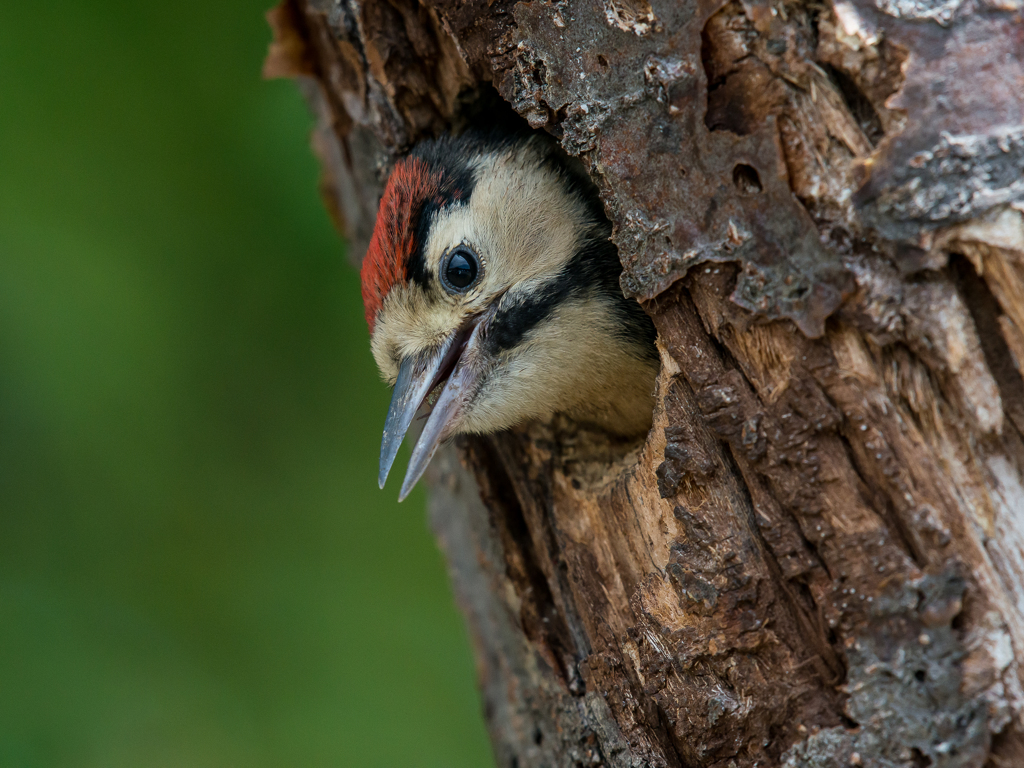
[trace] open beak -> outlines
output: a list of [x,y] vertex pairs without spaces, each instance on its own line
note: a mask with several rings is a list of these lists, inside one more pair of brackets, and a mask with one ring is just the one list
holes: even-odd
[[463,408],[475,391],[479,378],[479,367],[473,364],[480,358],[477,353],[481,324],[474,322],[452,335],[438,348],[407,358],[401,363],[383,433],[378,479],[379,487],[383,488],[402,441],[420,407],[435,388],[447,379],[415,446],[399,496],[399,501],[404,500],[422,475],[441,442],[453,434]]

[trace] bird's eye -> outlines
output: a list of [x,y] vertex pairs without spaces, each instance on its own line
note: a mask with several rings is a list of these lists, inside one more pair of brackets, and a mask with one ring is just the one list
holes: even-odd
[[449,292],[458,293],[464,292],[476,282],[481,270],[478,256],[465,246],[460,246],[448,255],[442,267],[443,284]]

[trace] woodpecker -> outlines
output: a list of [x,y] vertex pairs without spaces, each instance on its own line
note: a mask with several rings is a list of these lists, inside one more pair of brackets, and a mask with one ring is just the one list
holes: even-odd
[[396,164],[386,184],[371,241],[361,269],[362,293],[374,359],[393,392],[382,440],[378,485],[383,488],[399,447],[420,406],[433,404],[413,452],[399,498],[403,501],[422,474],[440,443],[457,433],[494,433],[528,421],[547,420],[558,412],[618,436],[635,436],[648,430],[652,421],[654,383],[658,368],[654,325],[636,301],[625,299],[618,284],[622,266],[594,183],[547,135],[512,131],[474,131],[424,142]]

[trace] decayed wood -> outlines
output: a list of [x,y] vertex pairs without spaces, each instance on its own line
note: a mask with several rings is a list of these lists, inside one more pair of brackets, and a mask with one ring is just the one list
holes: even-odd
[[643,303],[657,324],[662,362],[654,427],[642,443],[622,444],[563,420],[486,438],[462,439],[439,454],[431,473],[431,517],[475,642],[484,705],[499,766],[510,766],[1024,766],[1024,481],[1024,18],[1019,0],[729,0],[532,0],[287,0],[269,16],[276,35],[265,71],[299,79],[318,119],[313,143],[324,165],[324,197],[359,259],[369,238],[381,183],[393,159],[423,137],[470,124],[484,111],[511,110],[582,159],[601,189],[624,265],[623,290]]

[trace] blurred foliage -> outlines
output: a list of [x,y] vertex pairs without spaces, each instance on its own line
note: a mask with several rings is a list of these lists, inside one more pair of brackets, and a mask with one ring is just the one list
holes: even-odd
[[0,3],[0,766],[382,766],[485,766],[493,763],[484,733],[466,637],[425,519],[422,491],[398,508],[397,485],[382,493],[375,486],[379,434],[389,396],[370,359],[357,282],[316,193],[317,168],[308,148],[309,117],[293,84],[258,79],[269,34],[262,17],[268,0],[196,0],[156,3]]

